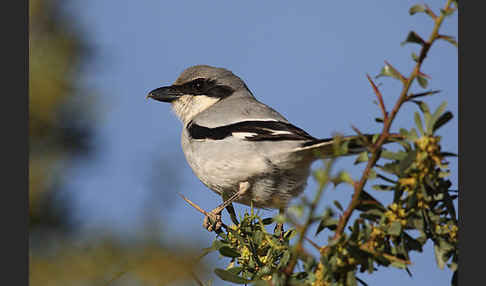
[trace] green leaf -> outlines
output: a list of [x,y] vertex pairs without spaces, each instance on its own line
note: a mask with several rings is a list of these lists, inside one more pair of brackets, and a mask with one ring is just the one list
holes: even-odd
[[458,272],[459,271],[455,270],[451,279],[451,286],[458,286]]
[[397,268],[401,269],[405,269],[406,268],[406,264],[402,262],[397,261],[393,261],[390,265]]
[[350,237],[350,241],[356,241],[358,239],[360,231],[360,222],[359,220],[355,220],[352,228],[350,227],[352,230],[351,236]]
[[399,165],[399,173],[402,174],[407,169],[408,169],[415,160],[417,155],[417,151],[415,150],[413,150],[408,153],[406,158],[401,161]]
[[420,86],[425,89],[426,88],[428,84],[428,80],[424,77],[420,75],[417,75],[417,79]]
[[408,251],[414,250],[415,251],[422,252],[422,245],[420,242],[404,232],[405,236],[405,246]]
[[419,60],[418,54],[417,56],[415,52],[412,52],[411,55],[412,59],[416,62],[420,61]]
[[290,259],[290,252],[288,251],[286,252],[285,252],[279,262],[278,266],[279,270],[281,267],[286,267]]
[[231,268],[225,270],[229,272],[230,272],[236,275],[238,275],[243,269],[243,267],[239,266],[235,267]]
[[392,152],[387,150],[383,150],[381,154],[381,157],[388,159],[395,160],[401,160],[405,158],[407,154],[406,152],[402,151]]
[[368,160],[368,155],[367,151],[364,151],[359,154],[359,155],[356,159],[354,163],[355,165],[363,162],[367,162]]
[[384,214],[384,212],[382,210],[378,209],[372,209],[367,211],[364,213],[370,215],[375,216],[381,218]]
[[225,281],[231,282],[237,284],[248,284],[252,282],[252,280],[248,280],[241,277],[229,271],[223,269],[217,268],[214,271],[216,275],[220,278]]
[[377,209],[382,211],[386,210],[384,206],[377,200],[367,192],[363,190],[360,194],[360,200],[358,206],[355,208],[357,209],[365,212],[371,209]]
[[343,211],[343,208],[341,204],[336,200],[333,201],[333,202],[336,207],[341,211]]
[[421,118],[419,113],[417,112],[415,112],[414,117],[416,125],[418,128],[422,136],[426,135],[425,134],[423,127]]
[[369,172],[368,176],[368,180],[372,180],[376,179],[377,175],[376,171],[373,169],[372,168]]
[[390,173],[396,175],[399,173],[399,167],[398,163],[392,162],[394,163],[387,163],[382,166],[379,166],[377,167],[384,171],[388,173]]
[[387,76],[397,79],[401,80],[401,77],[399,73],[391,66],[387,64],[382,68],[382,69],[380,73],[375,77],[377,78]]
[[458,45],[458,44],[454,37],[450,36],[443,35],[439,35],[438,38],[439,39],[445,40],[446,41],[450,43],[456,47],[457,49]]
[[447,105],[447,103],[448,102],[444,101],[431,116],[430,122],[428,124],[427,129],[428,133],[432,134],[434,130],[433,128],[435,124],[440,117],[444,112],[445,109]]
[[412,128],[406,138],[408,140],[413,142],[414,141],[418,139],[418,135],[416,129],[414,128]]
[[448,152],[441,152],[441,154],[440,152],[441,156],[448,157],[457,157],[458,155],[454,153]]
[[453,14],[455,10],[456,9],[452,9],[450,8],[446,10],[444,9],[440,9],[441,13],[445,16],[447,17]]
[[372,188],[378,191],[390,191],[394,190],[395,187],[390,185],[376,184],[377,185],[372,185]]
[[426,102],[418,100],[412,100],[411,102],[415,103],[419,107],[422,112],[422,113],[426,114],[430,113],[430,109],[426,103]]
[[376,143],[376,142],[380,136],[380,134],[374,134],[372,138],[372,143]]
[[401,223],[397,221],[393,221],[388,227],[386,231],[386,233],[393,236],[397,236],[400,235],[402,228]]
[[405,41],[401,43],[402,46],[408,43],[414,43],[422,45],[426,42],[418,35],[418,34],[413,31],[410,31]]
[[355,276],[355,272],[354,271],[350,271],[347,273],[346,282],[346,286],[357,286],[357,281]]
[[443,259],[443,253],[439,245],[435,244],[434,245],[434,250],[436,261],[437,264],[440,269],[444,269],[445,263],[445,261]]
[[239,254],[235,249],[233,249],[227,246],[224,246],[219,249],[220,254],[224,256],[229,257],[235,258],[240,256],[240,252]]
[[[437,130],[453,118],[453,116],[452,112],[448,111],[447,111],[438,118],[435,122],[432,129],[433,129],[434,133]],[[456,154],[455,156],[457,156]]]
[[327,170],[320,169],[316,169],[313,174],[316,181],[322,185],[327,183],[329,179],[328,172],[325,171]]
[[300,205],[292,205],[287,209],[289,213],[293,214],[296,217],[302,217],[304,213],[304,206]]
[[409,14],[412,15],[413,15],[420,12],[424,12],[426,11],[426,7],[423,5],[416,5],[412,6],[409,10]]
[[[413,99],[421,97],[428,96],[436,94],[440,92],[440,90],[432,90],[428,91],[416,94],[411,94],[409,97],[409,99]],[[414,102],[418,104],[418,102],[412,101]]]
[[262,220],[262,222],[264,225],[268,225],[273,223],[274,219],[271,217],[267,218],[266,218]]
[[338,220],[334,218],[331,217],[331,213],[333,216],[333,211],[329,212],[330,215],[327,215],[328,211],[326,209],[326,212],[323,217],[316,231],[315,235],[319,234],[320,232],[326,228],[329,228],[330,230],[334,230],[337,228]]
[[[231,204],[227,206],[226,209],[228,212],[232,221],[235,225],[238,225],[239,223],[237,219],[237,217],[236,213],[232,204]],[[224,192],[222,194],[223,201],[227,201],[230,197],[230,196],[228,193]]]
[[253,241],[255,244],[256,245],[260,245],[261,241],[262,242],[264,235],[262,231],[258,230],[256,230],[253,234]]
[[336,177],[332,179],[334,186],[336,186],[344,182],[345,182],[352,185],[353,183],[353,181],[350,175],[350,174],[345,171],[341,171]]

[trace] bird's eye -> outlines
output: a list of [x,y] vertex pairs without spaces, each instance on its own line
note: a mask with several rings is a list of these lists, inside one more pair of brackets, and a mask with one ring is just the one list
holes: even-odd
[[192,86],[195,91],[202,91],[204,86],[204,79],[196,79],[195,81],[194,79]]

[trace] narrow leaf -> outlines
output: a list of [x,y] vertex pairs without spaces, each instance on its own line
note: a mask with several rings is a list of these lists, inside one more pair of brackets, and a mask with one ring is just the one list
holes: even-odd
[[273,218],[269,217],[270,218],[266,218],[262,220],[262,222],[264,225],[268,225],[273,223],[274,219],[273,221]]
[[443,254],[441,249],[438,244],[434,244],[434,250],[436,261],[437,264],[440,269],[444,269],[445,263],[443,259]]
[[224,246],[219,249],[220,254],[227,257],[233,257],[231,258],[239,257],[240,255],[237,251],[227,246]]
[[405,41],[401,43],[402,46],[408,43],[414,43],[422,45],[426,44],[425,43],[425,42],[416,32],[412,31],[410,31]]
[[402,229],[401,223],[397,221],[393,221],[388,228],[386,232],[388,234],[394,236],[398,236],[400,233]]
[[401,78],[400,73],[396,70],[390,65],[386,64],[382,69],[380,73],[375,77],[377,78],[385,76],[388,76],[397,79],[401,80]]
[[413,15],[420,12],[424,12],[426,11],[426,7],[423,5],[416,5],[412,6],[409,10],[409,14],[412,15]]
[[419,61],[419,57],[414,53],[416,52],[412,52],[411,56],[414,61],[417,62]]
[[357,281],[355,276],[355,272],[354,271],[350,271],[347,273],[346,284],[348,286],[357,286]]
[[424,136],[425,135],[423,127],[421,118],[419,113],[417,112],[415,112],[414,116],[415,122],[422,136]]
[[377,184],[375,185],[373,185],[372,188],[379,191],[390,191],[394,190],[394,186],[389,185]]
[[405,158],[407,154],[407,153],[402,151],[392,152],[387,150],[383,150],[381,154],[381,157],[388,159],[395,160],[401,160]]
[[351,177],[348,172],[342,171],[332,180],[332,181],[335,187],[336,186],[344,182],[348,183],[352,185],[353,183],[353,181]]
[[418,151],[414,150],[408,153],[407,157],[400,162],[399,167],[399,171],[402,175],[404,171],[409,168],[416,158],[417,154],[417,152]]
[[415,94],[411,94],[409,97],[409,99],[413,99],[425,96],[427,96],[439,93],[441,91],[439,90],[432,90],[434,91],[429,91],[421,93]]
[[419,107],[422,112],[422,113],[427,114],[425,113],[430,113],[430,110],[427,104],[423,101],[415,100],[411,100],[411,102],[415,103]]
[[336,207],[341,211],[343,211],[343,208],[341,204],[336,200],[333,201],[333,202]]
[[457,48],[458,46],[458,44],[454,37],[450,36],[442,35],[440,35],[439,34],[438,39],[440,39],[444,40],[452,44]]
[[434,124],[433,126],[433,130],[434,132],[437,130],[453,118],[453,114],[449,111],[446,112],[440,116]]
[[450,8],[446,10],[444,9],[442,9],[440,10],[443,15],[447,17],[448,16],[452,15],[454,13],[455,9]]
[[364,151],[359,154],[359,155],[356,159],[354,163],[355,165],[363,162],[367,162],[368,160],[368,153],[365,151]]
[[217,268],[217,269],[214,270],[215,274],[220,278],[225,281],[231,282],[237,284],[248,284],[252,282],[252,280],[248,280],[241,277],[229,271],[222,269]]
[[444,101],[431,116],[429,122],[427,122],[427,133],[432,134],[434,130],[434,128],[433,128],[435,124],[440,117],[444,111],[447,105],[447,103],[448,102]]
[[417,75],[417,79],[419,84],[422,88],[426,88],[428,84],[428,80],[424,77],[420,75]]

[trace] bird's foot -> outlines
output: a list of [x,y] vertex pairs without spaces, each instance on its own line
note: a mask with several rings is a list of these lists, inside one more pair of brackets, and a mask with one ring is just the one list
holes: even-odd
[[211,232],[213,231],[217,231],[221,228],[223,224],[221,218],[221,210],[217,209],[216,209],[206,214],[209,214],[204,217],[203,226],[206,229]]
[[284,232],[283,223],[277,223],[274,229],[274,233],[279,236],[279,239],[281,242],[285,239],[283,238]]

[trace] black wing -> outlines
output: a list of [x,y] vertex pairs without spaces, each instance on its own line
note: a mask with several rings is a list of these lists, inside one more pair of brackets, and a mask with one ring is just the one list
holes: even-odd
[[289,123],[278,121],[244,121],[222,126],[211,128],[199,125],[193,122],[190,122],[187,127],[190,137],[194,139],[204,139],[221,140],[230,136],[235,136],[239,133],[243,135],[245,140],[250,141],[271,141],[294,140],[316,140],[316,139],[303,130]]

